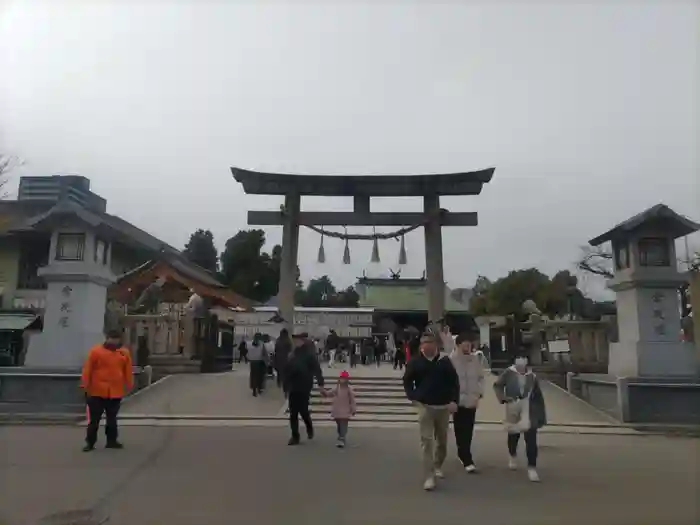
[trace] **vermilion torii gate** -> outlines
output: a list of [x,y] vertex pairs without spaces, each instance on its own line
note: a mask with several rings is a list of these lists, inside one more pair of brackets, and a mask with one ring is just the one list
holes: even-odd
[[[472,172],[447,174],[350,176],[340,175],[299,175],[256,172],[232,167],[233,177],[240,183],[247,194],[270,195],[281,195],[285,197],[284,205],[280,211],[248,211],[248,224],[260,226],[283,225],[283,236],[281,270],[278,298],[280,313],[286,323],[293,324],[299,226],[424,226],[425,236],[427,291],[429,304],[429,323],[435,325],[443,321],[445,305],[445,286],[443,274],[442,226],[478,226],[477,212],[450,213],[440,207],[439,198],[444,195],[451,196],[479,195],[484,185],[492,179],[495,168]],[[300,205],[302,196],[354,197],[354,208],[352,212],[301,212]],[[423,212],[399,213],[370,211],[370,197],[423,197]]]

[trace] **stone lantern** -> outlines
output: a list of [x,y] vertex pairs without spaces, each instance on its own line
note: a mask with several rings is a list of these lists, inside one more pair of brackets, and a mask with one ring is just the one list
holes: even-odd
[[64,201],[33,221],[31,225],[34,229],[51,232],[49,263],[38,271],[47,284],[46,303],[42,332],[32,337],[25,361],[25,366],[40,368],[79,368],[91,346],[104,340],[104,328],[107,299],[107,288],[117,279],[111,269],[111,241],[116,233],[96,215],[72,203]]
[[591,246],[598,246],[611,241],[614,264],[614,275],[607,286],[616,293],[619,342],[610,346],[609,374],[617,376],[636,377],[692,376],[698,373],[694,348],[681,339],[680,299],[678,291],[688,278],[679,271],[676,257],[675,240],[700,229],[699,225],[677,214],[665,205],[659,204],[619,225],[608,232],[590,241]]

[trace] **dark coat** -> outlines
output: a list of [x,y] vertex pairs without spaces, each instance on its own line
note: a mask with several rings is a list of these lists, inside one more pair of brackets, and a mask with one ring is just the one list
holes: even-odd
[[458,403],[460,391],[459,377],[449,357],[442,357],[438,355],[433,359],[428,359],[420,354],[408,362],[403,379],[404,390],[408,399],[425,405],[440,406],[446,405],[452,402]]
[[286,337],[281,337],[276,340],[275,344],[274,357],[274,368],[279,371],[282,371],[286,365],[289,358],[289,355],[292,350],[292,342],[290,338]]
[[324,386],[324,380],[320,366],[314,351],[310,350],[306,345],[294,349],[290,355],[289,359],[284,369],[284,383],[286,392],[299,392],[310,393],[313,388],[314,377],[319,387]]

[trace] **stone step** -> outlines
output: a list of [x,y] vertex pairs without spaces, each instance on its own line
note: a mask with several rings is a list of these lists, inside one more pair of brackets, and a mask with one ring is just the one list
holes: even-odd
[[[369,407],[357,406],[357,413],[365,415],[396,414],[405,414],[410,415],[415,418],[416,417],[416,411],[412,406],[408,405],[409,406],[385,406]],[[330,407],[324,407],[316,405],[312,405],[310,408],[310,412],[316,414],[330,414]]]
[[[395,384],[402,385],[402,377],[382,377],[370,376],[360,377],[351,375],[351,382],[353,386],[362,385],[367,385],[378,384],[376,385],[390,384],[394,385]],[[336,376],[331,375],[324,371],[323,375],[326,380],[333,380]]]
[[[356,388],[355,393],[356,399],[371,398],[396,398],[405,399],[406,395],[403,390],[387,391],[380,391],[372,390],[358,391]],[[319,392],[312,392],[312,398],[325,399],[330,399],[328,398],[323,398]]]
[[[357,403],[358,407],[362,406],[366,407],[373,406],[403,406],[412,407],[411,403],[405,399],[377,398],[375,399],[363,399]],[[326,406],[331,406],[333,400],[325,398],[312,398],[310,402],[311,405]]]

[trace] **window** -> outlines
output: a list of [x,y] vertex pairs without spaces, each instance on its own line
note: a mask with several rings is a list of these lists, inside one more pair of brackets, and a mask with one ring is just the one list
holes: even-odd
[[18,271],[17,288],[23,290],[37,290],[47,288],[43,278],[38,275],[38,269],[48,264],[48,258],[50,251],[50,238],[32,238],[28,237],[22,239],[20,245],[20,249]]
[[95,247],[95,251],[94,262],[105,265],[107,264],[107,243],[100,239],[96,239]]
[[80,261],[84,260],[85,242],[85,234],[81,233],[59,233],[57,238],[56,253],[56,260],[71,261]]
[[638,242],[639,254],[639,260],[640,266],[653,267],[665,267],[671,265],[670,258],[670,247],[668,239],[662,238],[643,238]]
[[629,244],[623,244],[616,247],[615,256],[615,263],[616,269],[621,270],[629,268]]

